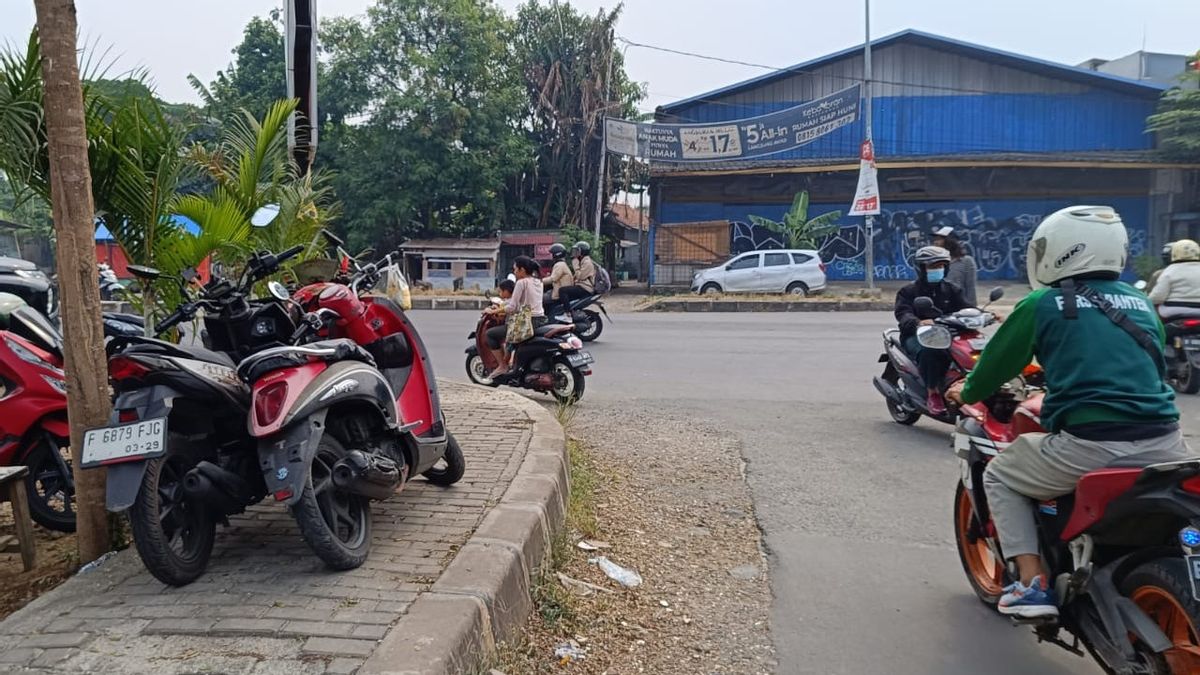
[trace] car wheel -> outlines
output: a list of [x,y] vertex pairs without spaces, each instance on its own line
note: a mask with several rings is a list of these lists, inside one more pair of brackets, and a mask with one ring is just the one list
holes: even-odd
[[703,286],[701,290],[701,294],[706,295],[716,295],[721,293],[722,291],[721,287],[717,283],[709,282]]
[[808,287],[802,282],[796,281],[788,285],[786,290],[787,294],[799,297],[806,297],[808,294]]

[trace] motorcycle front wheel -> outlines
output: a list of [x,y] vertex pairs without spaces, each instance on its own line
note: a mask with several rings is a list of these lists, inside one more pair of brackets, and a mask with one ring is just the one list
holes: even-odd
[[976,536],[973,542],[971,532],[980,528],[972,526],[975,518],[970,497],[961,481],[957,485],[954,501],[954,520],[955,538],[961,565],[974,592],[983,603],[994,609],[1004,591],[1004,587],[1011,583],[1006,565],[996,558],[984,537]]
[[370,503],[367,498],[346,492],[336,487],[332,479],[332,467],[349,453],[341,442],[329,433],[325,433],[320,440],[310,466],[308,480],[300,498],[291,508],[303,538],[318,557],[329,567],[336,570],[345,570],[360,567],[368,557],[371,541],[371,516]]
[[500,386],[497,382],[487,377],[488,371],[481,355],[477,353],[467,355],[465,366],[469,378],[473,383],[494,388]]
[[183,586],[197,579],[206,569],[215,540],[215,522],[203,507],[186,499],[182,488],[184,475],[198,464],[199,457],[188,449],[182,438],[169,435],[167,455],[148,461],[140,490],[128,514],[135,546],[148,571],[157,579],[171,586]]

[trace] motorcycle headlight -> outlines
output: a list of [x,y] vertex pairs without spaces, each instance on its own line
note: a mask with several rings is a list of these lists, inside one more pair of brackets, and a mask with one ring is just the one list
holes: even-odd
[[20,358],[28,363],[40,366],[49,369],[60,372],[56,367],[48,363],[36,354],[21,344],[6,336],[3,338],[7,347]]

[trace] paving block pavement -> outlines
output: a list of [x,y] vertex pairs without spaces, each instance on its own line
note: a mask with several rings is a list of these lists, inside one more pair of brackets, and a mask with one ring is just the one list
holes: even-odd
[[529,579],[544,558],[553,530],[561,524],[567,484],[563,430],[541,405],[511,393],[440,382],[447,423],[463,447],[468,466],[463,481],[445,490],[415,479],[398,497],[373,504],[373,547],[368,561],[358,569],[338,573],[326,569],[304,544],[290,514],[280,505],[265,502],[232,519],[230,527],[221,529],[207,574],[182,589],[166,586],[147,574],[133,549],[116,554],[93,571],[76,576],[0,623],[0,673],[222,673],[230,675],[392,673],[462,673],[477,666],[497,641],[517,630],[530,610]]

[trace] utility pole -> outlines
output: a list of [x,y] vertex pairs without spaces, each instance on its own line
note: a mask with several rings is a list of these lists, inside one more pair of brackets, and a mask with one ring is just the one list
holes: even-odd
[[602,107],[597,112],[602,133],[602,140],[600,149],[599,168],[597,176],[594,230],[596,245],[600,245],[601,220],[603,211],[603,201],[607,151],[606,146],[606,126],[604,116],[609,104],[611,79],[613,67],[613,35],[610,29],[608,44],[609,51],[607,73],[604,89],[604,97]]
[[285,7],[285,38],[287,89],[288,97],[298,99],[297,111],[290,117],[288,131],[289,148],[302,176],[309,172],[315,157],[317,142],[317,88],[315,48],[316,24],[316,0],[287,0]]
[[68,390],[67,401],[74,474],[77,544],[81,563],[91,562],[109,550],[110,542],[105,501],[105,473],[103,469],[80,470],[84,429],[108,424],[110,405],[94,238],[94,208],[82,92],[77,57],[77,24],[74,0],[35,0],[44,89],[44,105],[48,144],[51,203],[57,241],[56,257],[64,338],[64,356]]
[[[872,88],[871,84],[872,74],[871,48],[870,13],[870,0],[864,0],[865,8],[865,36],[864,59],[864,96],[866,100],[865,120],[865,137],[867,142],[873,146],[872,118],[873,108]],[[868,289],[874,289],[873,256],[874,226],[874,217],[870,215],[865,215],[866,246],[865,255],[865,280]]]

